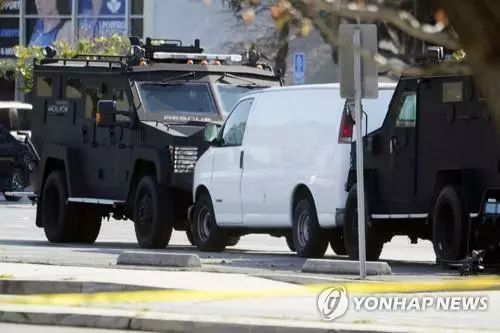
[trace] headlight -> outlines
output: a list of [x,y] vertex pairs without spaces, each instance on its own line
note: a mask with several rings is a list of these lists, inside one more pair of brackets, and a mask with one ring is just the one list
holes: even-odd
[[173,159],[174,173],[188,173],[193,172],[195,166],[198,159],[198,147],[170,147],[170,153]]

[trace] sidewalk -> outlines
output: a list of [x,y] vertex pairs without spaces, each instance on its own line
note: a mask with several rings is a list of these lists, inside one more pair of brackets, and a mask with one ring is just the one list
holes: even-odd
[[[272,327],[295,325],[309,332],[312,328],[329,330],[339,328],[349,331],[364,330],[395,332],[406,332],[423,330],[440,331],[449,329],[460,330],[498,330],[500,303],[500,291],[495,290],[471,291],[459,291],[452,293],[432,293],[432,295],[446,295],[489,296],[489,307],[487,311],[461,312],[427,310],[422,312],[355,311],[351,305],[346,314],[332,322],[322,321],[317,309],[316,299],[319,289],[315,288],[307,289],[302,286],[238,274],[194,272],[148,271],[133,270],[50,266],[0,263],[0,274],[11,273],[9,278],[19,280],[78,281],[104,282],[162,288],[170,290],[102,294],[100,298],[95,296],[90,301],[83,296],[59,295],[46,297],[18,296],[14,298],[6,295],[0,296],[0,321],[16,320],[22,322],[37,320],[50,320],[52,324],[78,323],[103,328],[103,323],[128,326],[133,329],[141,328],[130,326],[132,322],[163,323],[164,330],[174,321],[179,325],[179,321],[190,323],[182,325],[183,329],[174,332],[206,332],[206,326],[200,331],[195,321],[221,321],[230,324],[245,322],[253,327],[253,332],[261,332],[253,326],[272,321]],[[376,282],[365,282],[373,287],[380,284]],[[24,314],[39,311],[39,316]],[[227,332],[235,332],[235,326],[231,328]],[[52,310],[52,315],[42,315]],[[107,321],[101,316],[109,316]],[[347,282],[339,281],[340,286]],[[383,330],[388,324],[392,327]],[[72,308],[65,305],[77,305]],[[293,331],[289,326],[287,332]]]

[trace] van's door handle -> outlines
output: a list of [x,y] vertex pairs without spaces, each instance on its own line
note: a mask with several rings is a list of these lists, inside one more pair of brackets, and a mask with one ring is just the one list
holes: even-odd
[[243,167],[243,162],[244,152],[243,149],[240,153],[240,169],[244,168]]

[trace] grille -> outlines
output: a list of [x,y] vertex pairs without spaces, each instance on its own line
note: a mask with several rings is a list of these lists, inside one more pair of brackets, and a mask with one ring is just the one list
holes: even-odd
[[198,158],[198,147],[170,147],[170,152],[173,157],[174,173],[188,173],[193,172]]

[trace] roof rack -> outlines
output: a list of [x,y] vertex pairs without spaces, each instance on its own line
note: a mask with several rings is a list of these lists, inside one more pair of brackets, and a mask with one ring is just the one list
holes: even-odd
[[224,65],[231,64],[240,65],[262,69],[274,72],[272,67],[263,63],[258,62],[258,57],[255,59],[249,59],[248,63],[243,63],[243,56],[238,54],[210,54],[204,53],[204,49],[200,45],[200,39],[195,39],[193,45],[183,45],[182,40],[168,39],[154,39],[149,37],[145,39],[145,43],[138,37],[131,36],[129,39],[131,45],[130,54],[117,56],[111,55],[87,54],[80,54],[68,59],[63,59],[57,58],[57,51],[52,47],[45,47],[44,52],[45,58],[38,61],[41,65],[52,65],[82,67],[107,67],[111,70],[118,67],[126,70],[136,66],[147,65],[157,63],[171,63],[190,64],[213,65]]

